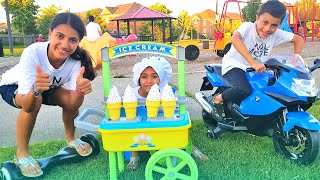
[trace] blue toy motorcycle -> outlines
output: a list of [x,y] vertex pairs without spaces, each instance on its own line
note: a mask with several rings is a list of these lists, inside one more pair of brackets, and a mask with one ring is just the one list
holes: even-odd
[[203,119],[207,128],[207,136],[214,139],[227,130],[236,131],[245,131],[260,136],[272,136],[275,149],[286,157],[302,164],[310,164],[319,158],[320,152],[320,122],[306,111],[314,102],[318,100],[318,88],[316,88],[315,81],[311,76],[311,72],[320,67],[320,59],[315,59],[313,67],[308,67],[301,57],[301,56],[293,54],[272,55],[273,56],[264,63],[268,71],[261,73],[256,73],[253,68],[248,68],[246,74],[247,79],[252,87],[252,94],[244,100],[239,105],[233,102],[224,102],[224,110],[226,118],[222,121],[215,120],[212,115],[212,99],[215,95],[232,86],[221,74],[221,65],[204,65],[207,71],[201,88],[199,92],[195,94],[197,100],[203,109],[202,112]]

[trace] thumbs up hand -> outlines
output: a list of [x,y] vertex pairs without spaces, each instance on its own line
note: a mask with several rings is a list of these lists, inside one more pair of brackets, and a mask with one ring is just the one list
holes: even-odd
[[85,71],[85,67],[83,66],[82,66],[78,75],[76,83],[76,92],[80,95],[84,95],[89,93],[93,91],[92,90],[90,79],[89,81],[88,79],[83,77],[83,75]]
[[34,83],[34,87],[38,92],[42,92],[48,90],[49,90],[50,85],[50,81],[49,74],[45,73],[43,73],[41,67],[38,65],[36,65],[36,69],[37,73],[36,78]]

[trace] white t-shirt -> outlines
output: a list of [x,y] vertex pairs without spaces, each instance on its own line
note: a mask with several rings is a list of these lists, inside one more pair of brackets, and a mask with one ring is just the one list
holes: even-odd
[[92,22],[90,22],[86,27],[87,39],[88,41],[95,42],[100,36],[99,31],[101,31],[101,29],[99,25],[99,24]]
[[[256,28],[256,24],[251,22],[243,22],[236,31],[240,33],[243,41],[245,45],[254,59],[263,63],[267,60],[268,56],[271,52],[273,47],[279,45],[284,44],[290,42],[293,38],[295,34],[278,29],[271,35],[264,39],[260,38],[257,33]],[[230,70],[234,68],[239,68],[245,71],[247,67],[251,67],[242,55],[235,49],[233,44],[227,54],[223,57],[222,64],[222,74],[226,73]]]
[[50,42],[43,42],[35,43],[27,47],[23,52],[21,56],[20,62],[2,75],[2,79],[0,83],[0,87],[2,85],[18,84],[18,94],[27,94],[30,90],[35,81],[35,78],[37,73],[36,69],[36,65],[39,65],[43,73],[48,73],[51,81],[51,85],[50,88],[55,88],[61,86],[69,90],[75,90],[76,86],[76,80],[80,70],[81,64],[80,60],[75,60],[69,57],[59,69],[55,69],[50,63],[47,54],[47,48]]

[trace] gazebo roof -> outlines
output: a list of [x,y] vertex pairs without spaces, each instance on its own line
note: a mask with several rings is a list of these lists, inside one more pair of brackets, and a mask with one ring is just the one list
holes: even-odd
[[117,17],[113,19],[112,20],[112,21],[125,20],[141,20],[158,19],[176,19],[176,18],[169,16],[171,15],[164,14],[146,7],[144,6],[141,7],[141,8],[130,11],[127,13]]

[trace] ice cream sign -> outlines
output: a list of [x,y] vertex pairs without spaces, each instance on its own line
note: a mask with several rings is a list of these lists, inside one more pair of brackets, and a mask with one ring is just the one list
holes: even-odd
[[123,44],[109,48],[109,57],[112,58],[116,58],[121,56],[133,54],[138,53],[153,53],[157,54],[171,57],[175,58],[176,56],[176,47],[170,45],[157,43],[149,42],[140,42],[138,43],[131,43]]

